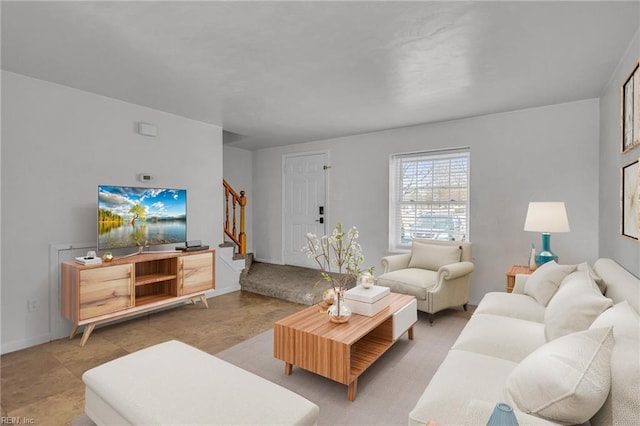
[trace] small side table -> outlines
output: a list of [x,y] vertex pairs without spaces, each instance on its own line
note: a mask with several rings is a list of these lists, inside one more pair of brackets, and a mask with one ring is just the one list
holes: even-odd
[[512,265],[506,274],[506,283],[507,281],[506,290],[508,293],[512,293],[515,283],[515,278],[516,274],[524,274],[528,275],[533,273],[529,267],[530,266],[518,265]]

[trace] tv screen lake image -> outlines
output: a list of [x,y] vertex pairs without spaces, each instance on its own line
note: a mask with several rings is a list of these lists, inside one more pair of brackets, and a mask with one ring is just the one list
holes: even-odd
[[177,243],[186,241],[186,190],[158,188],[144,188],[113,186],[98,186],[98,250],[108,250],[140,246]]

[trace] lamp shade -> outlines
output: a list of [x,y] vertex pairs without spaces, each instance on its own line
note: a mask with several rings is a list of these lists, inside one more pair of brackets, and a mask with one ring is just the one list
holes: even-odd
[[569,232],[570,230],[565,206],[565,202],[531,202],[529,205],[524,227],[524,231],[529,231],[546,233]]

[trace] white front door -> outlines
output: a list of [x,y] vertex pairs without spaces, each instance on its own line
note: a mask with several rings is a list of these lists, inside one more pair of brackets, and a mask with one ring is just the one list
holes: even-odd
[[317,263],[306,256],[301,250],[306,244],[305,234],[310,233],[315,234],[319,237],[326,233],[326,177],[327,153],[315,153],[302,155],[286,156],[284,162],[284,210],[283,214],[284,244],[284,264],[309,267],[317,267]]

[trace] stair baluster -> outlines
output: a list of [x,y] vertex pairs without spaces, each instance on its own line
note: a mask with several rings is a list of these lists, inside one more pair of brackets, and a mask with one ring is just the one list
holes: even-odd
[[[223,185],[225,189],[225,211],[224,234],[228,236],[238,247],[238,253],[242,255],[246,255],[245,211],[246,201],[245,191],[242,191],[238,194],[225,179],[223,181]],[[236,206],[239,206],[239,232],[237,232],[236,218],[237,216]],[[231,224],[229,219],[230,203],[232,211]]]

